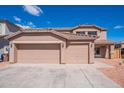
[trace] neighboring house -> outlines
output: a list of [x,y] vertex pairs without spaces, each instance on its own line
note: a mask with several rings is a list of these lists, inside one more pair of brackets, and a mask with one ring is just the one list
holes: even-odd
[[[114,48],[113,42],[107,40],[106,37],[106,29],[95,25],[83,24],[85,25],[80,25],[75,27],[67,28],[54,28],[44,29],[40,28],[34,29],[34,28],[22,30],[22,32],[17,32],[13,34],[6,37],[6,39],[10,40],[10,62],[33,63],[31,62],[40,63],[47,63],[66,64],[81,64],[94,63],[94,53],[95,55],[95,57],[110,58]],[[95,53],[94,52],[95,49]]]
[[0,20],[0,57],[2,53],[3,54],[4,54],[8,53],[9,49],[8,47],[9,43],[9,41],[3,38],[6,36],[12,33],[19,31],[21,29],[23,29],[18,26],[6,20]]

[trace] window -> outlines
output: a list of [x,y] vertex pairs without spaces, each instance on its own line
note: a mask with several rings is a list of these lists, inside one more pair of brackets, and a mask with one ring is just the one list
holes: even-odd
[[78,36],[79,35],[85,35],[85,32],[76,32]]
[[96,36],[97,34],[97,32],[95,31],[91,31],[93,32],[88,32],[88,35],[91,35]]

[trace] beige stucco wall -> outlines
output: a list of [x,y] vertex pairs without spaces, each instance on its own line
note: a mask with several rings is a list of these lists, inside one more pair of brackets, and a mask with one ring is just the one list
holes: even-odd
[[102,31],[100,32],[99,33],[99,38],[96,40],[107,40],[107,35],[106,31]]
[[12,63],[16,63],[17,61],[16,57],[17,59],[17,49],[16,45],[11,42],[10,43],[10,47],[9,58],[9,62]]
[[90,57],[89,61],[91,64],[94,63],[94,56],[95,58],[94,53],[94,46],[95,48],[94,42],[90,42],[89,45],[89,57]]
[[56,35],[49,33],[41,33],[43,34],[36,33],[38,34],[32,33],[28,33],[30,34],[24,34],[20,35],[12,41],[63,41],[66,40]]

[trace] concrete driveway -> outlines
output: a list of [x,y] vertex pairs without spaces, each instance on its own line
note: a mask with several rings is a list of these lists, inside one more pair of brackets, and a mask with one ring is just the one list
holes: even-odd
[[92,65],[84,64],[86,65],[75,65],[77,64],[69,65],[61,65],[53,64],[55,65],[43,64],[12,64],[8,67],[3,69],[0,69],[0,87],[7,88],[44,88],[81,88],[116,88],[121,87],[108,78],[106,76],[96,69],[96,66]]

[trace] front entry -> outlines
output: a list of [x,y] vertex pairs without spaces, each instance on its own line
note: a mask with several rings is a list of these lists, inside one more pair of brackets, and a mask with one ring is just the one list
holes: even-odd
[[110,46],[106,45],[100,45],[102,46],[98,45],[96,46],[95,47],[95,51],[94,49],[95,57],[96,58],[110,58]]
[[95,57],[100,58],[101,56],[101,54],[100,47],[96,47],[98,48],[95,48]]

